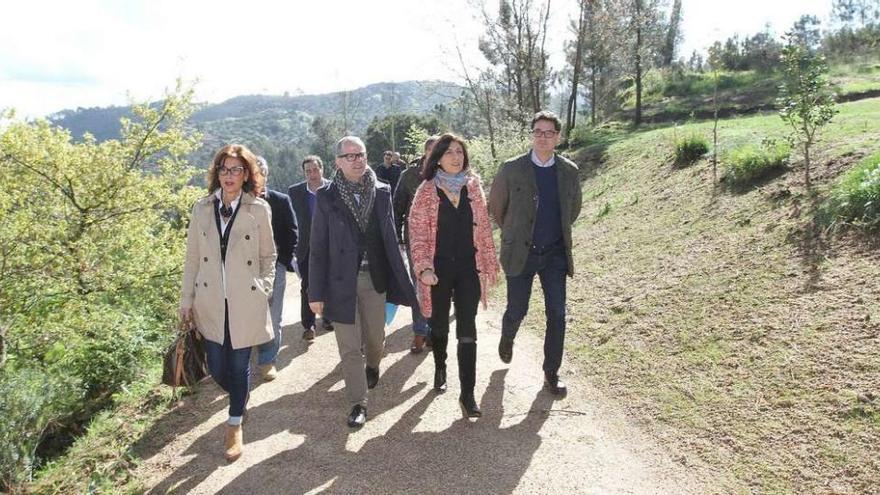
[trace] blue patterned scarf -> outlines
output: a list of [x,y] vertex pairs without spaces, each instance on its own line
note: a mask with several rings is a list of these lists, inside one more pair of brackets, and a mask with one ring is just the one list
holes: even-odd
[[461,189],[467,182],[470,176],[470,175],[466,169],[456,174],[449,174],[438,167],[434,179],[436,186],[441,188],[456,196],[457,197],[460,193]]

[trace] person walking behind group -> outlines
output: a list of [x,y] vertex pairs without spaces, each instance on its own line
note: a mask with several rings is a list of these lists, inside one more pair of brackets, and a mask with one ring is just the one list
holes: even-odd
[[439,392],[446,391],[446,365],[450,302],[454,300],[456,320],[457,353],[461,391],[459,400],[465,417],[480,417],[481,413],[474,396],[476,373],[476,317],[479,300],[486,308],[488,288],[496,281],[498,270],[487,207],[479,177],[470,170],[466,146],[463,138],[448,133],[440,136],[427,160],[423,173],[425,180],[418,188],[409,215],[410,243],[415,271],[418,276],[418,289],[420,306],[425,315],[430,318],[435,366],[434,389]]
[[543,290],[546,319],[543,368],[546,388],[555,395],[565,395],[568,389],[558,375],[563,356],[565,332],[566,276],[573,277],[574,269],[572,254],[572,225],[580,213],[582,197],[577,165],[553,151],[559,142],[561,120],[550,111],[541,111],[534,115],[531,124],[532,150],[502,164],[491,186],[489,201],[490,213],[501,228],[502,241],[500,260],[507,279],[507,306],[502,318],[502,331],[498,351],[502,361],[508,364],[512,361],[514,340],[523,319],[527,314],[534,276],[538,275]]
[[[422,173],[422,168],[439,136],[434,135],[428,138],[424,144],[424,154],[412,163],[401,174],[393,199],[395,221],[399,240],[407,252],[408,266],[412,278],[416,284],[417,280],[413,268],[409,242],[407,221],[413,198],[418,187],[423,182]],[[430,326],[416,303],[412,308],[412,325],[414,336],[410,348],[411,353],[420,353],[426,345],[432,345],[430,338]]]
[[383,154],[383,162],[375,168],[377,179],[389,185],[393,197],[402,171],[402,168],[394,160],[394,152],[387,150]]
[[[329,180],[323,178],[323,164],[321,158],[315,155],[309,155],[303,158],[301,165],[306,180],[289,187],[288,193],[299,227],[299,241],[296,247],[296,265],[300,277],[301,313],[301,323],[304,329],[302,338],[307,341],[313,341],[316,336],[316,318],[309,306],[308,292],[309,280],[309,270],[310,234],[312,218],[315,207],[317,190],[329,184]],[[334,329],[332,322],[325,315],[322,319],[322,326],[325,331],[330,331]]]
[[386,302],[408,306],[413,305],[416,297],[400,253],[394,229],[390,189],[388,185],[377,181],[374,172],[367,166],[365,145],[359,137],[347,136],[338,141],[335,148],[337,171],[331,184],[318,190],[312,223],[309,271],[309,301],[313,312],[329,316],[336,323],[335,333],[342,365],[347,398],[352,408],[348,418],[349,427],[361,427],[367,419],[367,391],[378,384],[380,372],[379,366],[384,352],[384,307]]
[[243,448],[242,420],[249,395],[249,366],[252,347],[270,341],[273,337],[268,300],[272,293],[276,257],[269,204],[259,197],[263,187],[263,180],[254,154],[242,145],[226,145],[216,153],[208,170],[207,183],[209,194],[194,204],[187,233],[186,253],[180,300],[180,315],[183,320],[193,322],[205,341],[207,364],[211,375],[220,387],[229,394],[229,403],[224,456],[231,462],[239,458]]
[[[277,256],[272,294],[269,300],[271,321],[274,332],[274,339],[259,346],[257,354],[257,361],[262,377],[265,381],[273,381],[277,375],[277,370],[275,364],[281,343],[283,305],[286,288],[286,275],[288,271],[294,271],[292,264],[294,260],[294,249],[297,243],[297,224],[292,209],[289,197],[285,194],[277,191],[271,190],[266,186],[261,197],[269,203],[271,210],[272,228]],[[257,158],[263,182],[267,183],[269,172],[268,163],[261,155]]]

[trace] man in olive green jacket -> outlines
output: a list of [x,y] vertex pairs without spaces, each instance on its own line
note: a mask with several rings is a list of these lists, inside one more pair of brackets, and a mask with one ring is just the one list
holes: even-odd
[[539,276],[544,294],[546,321],[543,368],[546,381],[545,386],[555,395],[566,395],[567,388],[558,375],[563,353],[565,329],[566,277],[573,276],[574,270],[572,255],[572,225],[580,213],[582,198],[578,168],[573,162],[555,153],[561,127],[560,119],[550,111],[536,113],[532,121],[532,151],[503,163],[491,187],[489,202],[490,213],[501,229],[500,261],[507,277],[507,305],[502,321],[502,334],[499,346],[499,356],[506,364],[512,360],[514,338],[527,312],[534,276]]

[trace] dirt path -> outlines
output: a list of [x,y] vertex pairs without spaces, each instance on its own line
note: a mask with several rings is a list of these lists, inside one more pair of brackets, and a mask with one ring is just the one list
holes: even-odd
[[311,346],[300,340],[298,280],[289,276],[284,321],[285,341],[279,357],[279,378],[269,383],[255,382],[244,431],[245,453],[237,462],[228,465],[221,454],[227,399],[210,380],[157,423],[135,451],[144,461],[134,474],[154,493],[227,493],[247,495],[301,493],[503,493],[676,494],[709,492],[681,466],[663,457],[662,451],[635,428],[625,423],[589,384],[570,375],[564,377],[572,390],[566,399],[554,401],[552,396],[542,390],[541,339],[524,333],[517,338],[513,363],[505,366],[495,353],[500,330],[500,313],[495,308],[478,315],[479,342],[477,396],[485,416],[473,423],[463,419],[457,404],[458,389],[454,339],[450,346],[450,391],[439,396],[431,388],[434,362],[429,354],[412,355],[407,349],[411,337],[409,311],[400,311],[389,329],[379,386],[370,393],[369,420],[360,431],[350,431],[345,422],[347,411],[334,335],[322,332]]

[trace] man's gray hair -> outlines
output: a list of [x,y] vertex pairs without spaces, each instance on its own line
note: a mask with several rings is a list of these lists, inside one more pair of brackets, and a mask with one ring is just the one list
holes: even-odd
[[262,174],[267,177],[268,177],[268,164],[265,158],[261,156],[257,156],[256,158],[260,169]]
[[359,137],[355,136],[347,136],[342,138],[336,143],[335,150],[335,154],[338,155],[342,153],[342,148],[345,143],[353,143],[358,145],[366,151],[366,147],[363,141]]

